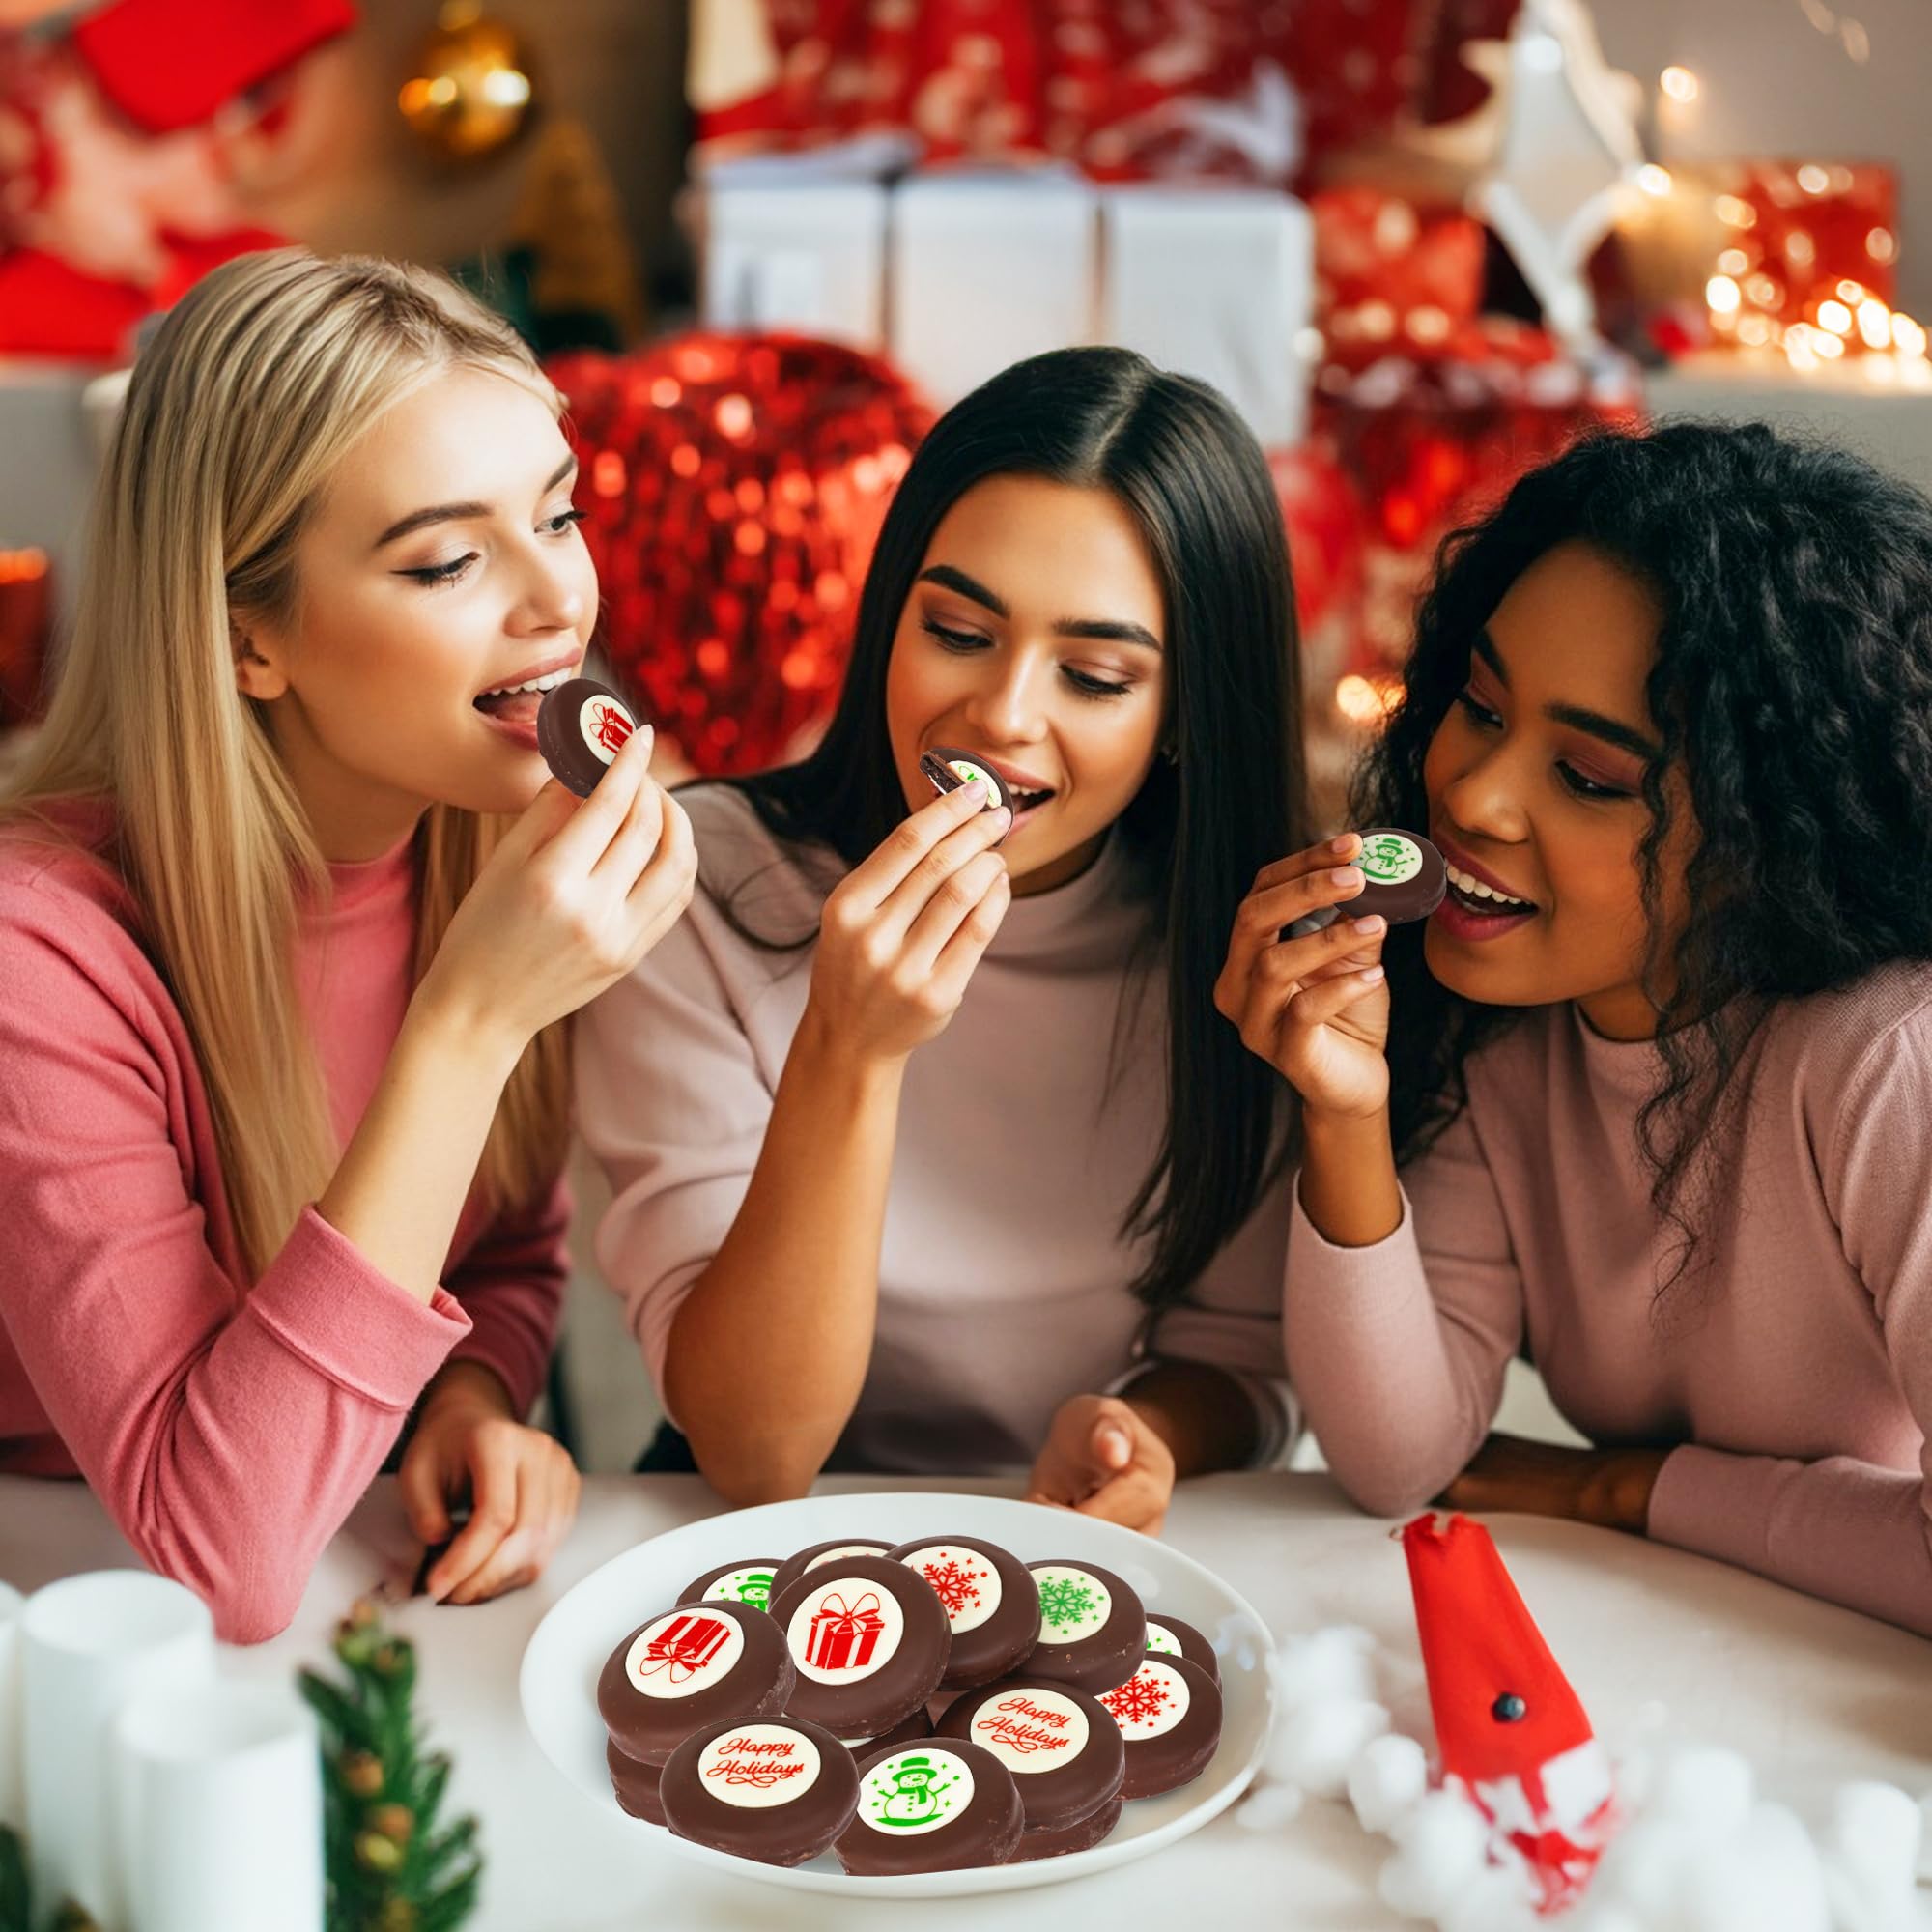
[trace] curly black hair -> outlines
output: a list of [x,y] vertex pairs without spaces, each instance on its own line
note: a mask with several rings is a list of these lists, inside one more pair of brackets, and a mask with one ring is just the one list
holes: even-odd
[[[1699,1215],[1721,1163],[1691,1160],[1698,1148],[1722,1148],[1741,1100],[1740,1061],[1775,1002],[1844,986],[1885,961],[1932,958],[1932,501],[1856,456],[1765,427],[1679,422],[1642,433],[1595,435],[1520,481],[1495,512],[1442,543],[1397,708],[1356,782],[1353,823],[1428,824],[1423,767],[1429,745],[1469,674],[1472,642],[1513,583],[1542,555],[1567,541],[1586,544],[1643,582],[1662,611],[1645,700],[1661,745],[1642,785],[1652,820],[1637,856],[1652,940],[1643,979],[1658,1009],[1662,1077],[1638,1116],[1638,1142],[1653,1178],[1653,1205],[1677,1236],[1661,1293],[1691,1268]],[[1463,999],[1435,981],[1423,963],[1421,927],[1397,928],[1384,951],[1391,988],[1391,1104],[1398,1159],[1413,1160],[1466,1104],[1468,1057],[1522,1015]],[[1689,921],[1670,946],[1661,917],[1661,853],[1671,829],[1664,774],[1681,760],[1697,835],[1686,876]]]

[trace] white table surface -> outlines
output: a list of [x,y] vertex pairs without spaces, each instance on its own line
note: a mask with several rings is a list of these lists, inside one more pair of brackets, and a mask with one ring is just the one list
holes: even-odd
[[[1932,1644],[1728,1568],[1634,1539],[1532,1518],[1489,1520],[1518,1585],[1610,1749],[1677,1738],[1733,1746],[1753,1759],[1763,1786],[1817,1822],[1834,1785],[1852,1777],[1889,1777],[1917,1796],[1932,1785]],[[449,1804],[480,1813],[488,1868],[475,1932],[764,1932],[764,1928],[900,1928],[910,1917],[937,1932],[982,1932],[992,1917],[981,1898],[872,1907],[849,1898],[816,1899],[710,1873],[666,1850],[650,1828],[599,1813],[542,1758],[521,1720],[516,1677],[526,1638],[550,1605],[582,1576],[637,1542],[717,1510],[717,1498],[696,1477],[589,1479],[580,1521],[541,1584],[488,1605],[449,1609],[419,1600],[395,1607],[390,1622],[418,1646],[421,1716],[456,1762]],[[1250,1473],[1185,1484],[1169,1518],[1167,1541],[1223,1575],[1282,1636],[1343,1621],[1366,1625],[1394,1662],[1390,1691],[1400,1726],[1428,1735],[1405,1563],[1386,1524],[1357,1515],[1325,1476]],[[997,1905],[1002,1932],[1090,1922],[1163,1927],[1238,1923],[1264,1905],[1269,1926],[1351,1932],[1397,1923],[1374,1896],[1374,1873],[1388,1845],[1362,1833],[1346,1804],[1314,1803],[1281,1832],[1258,1835],[1226,1815],[1170,1850],[1091,1879],[1006,1894]],[[406,1577],[415,1556],[390,1480],[380,1481],[326,1552],[291,1631],[264,1647],[223,1651],[222,1669],[236,1677],[287,1679],[302,1662],[331,1666],[329,1634],[351,1601],[384,1576]],[[0,1577],[25,1590],[75,1571],[129,1562],[128,1549],[89,1492],[77,1485],[0,1478]],[[823,1492],[921,1487],[869,1478],[823,1483]],[[958,1482],[960,1491],[1017,1494],[1016,1483]]]

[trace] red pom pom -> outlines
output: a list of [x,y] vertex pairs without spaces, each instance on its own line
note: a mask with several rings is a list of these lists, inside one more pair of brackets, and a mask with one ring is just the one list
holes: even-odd
[[566,426],[582,466],[586,537],[603,587],[599,642],[652,722],[705,776],[759,770],[793,754],[833,706],[849,653],[861,587],[886,506],[933,413],[908,382],[882,360],[839,346],[795,337],[690,334],[625,356],[575,354],[553,359],[548,371],[570,404]]

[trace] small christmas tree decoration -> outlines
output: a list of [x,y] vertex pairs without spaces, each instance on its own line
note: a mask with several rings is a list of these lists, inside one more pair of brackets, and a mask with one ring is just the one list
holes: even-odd
[[338,1627],[333,1648],[349,1678],[344,1686],[303,1670],[298,1687],[322,1722],[327,1921],[328,1932],[446,1932],[469,1918],[477,1902],[482,1865],[475,1818],[466,1815],[445,1826],[438,1819],[451,1767],[446,1754],[425,1753],[412,1707],[416,1662],[412,1644],[384,1631],[373,1605],[359,1601]]

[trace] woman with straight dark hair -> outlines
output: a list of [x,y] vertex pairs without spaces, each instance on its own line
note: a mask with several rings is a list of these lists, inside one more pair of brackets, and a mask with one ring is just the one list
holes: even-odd
[[[1428,923],[1383,938],[1346,920],[1311,940],[1275,937],[1310,905],[1351,897],[1310,853],[1273,868],[1238,918],[1220,998],[1251,1045],[1300,1092],[1304,1144],[1286,1298],[1289,1359],[1332,1470],[1365,1507],[1395,1516],[1429,1501],[1562,1516],[1653,1536],[1932,1635],[1932,503],[1855,457],[1750,427],[1677,426],[1586,442],[1520,483],[1494,516],[1451,541],[1422,616],[1403,699],[1364,778],[1358,821],[1426,828],[1449,865],[1450,895]],[[1507,1363],[1526,1353],[1586,1449],[1490,1436]]]
[[[684,1455],[739,1503],[797,1494],[825,1467],[940,1472],[1033,1463],[1037,1494],[1148,1527],[1159,1524],[1176,1474],[1272,1459],[1293,1432],[1277,1325],[1287,1205],[1265,1181],[1283,1154],[1289,1118],[1278,1084],[1217,1021],[1210,1000],[1225,923],[1261,864],[1306,837],[1292,589],[1282,521],[1260,447],[1216,392],[1118,349],[1058,351],[1012,367],[954,407],[920,447],[890,509],[864,591],[852,661],[838,708],[817,752],[789,768],[684,792],[700,848],[701,883],[689,923],[598,1006],[578,1040],[582,1122],[615,1193],[598,1243],[671,1419],[650,1465]],[[939,746],[971,753],[1009,787],[1015,810],[984,810],[978,785],[935,799],[919,760]]]

